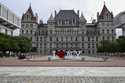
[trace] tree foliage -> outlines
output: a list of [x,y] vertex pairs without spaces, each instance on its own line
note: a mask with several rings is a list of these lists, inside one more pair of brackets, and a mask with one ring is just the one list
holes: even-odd
[[17,52],[24,53],[29,52],[31,49],[31,45],[32,47],[31,42],[31,40],[25,37],[18,36],[14,37],[10,36],[0,33],[0,52],[5,53],[8,51],[10,52],[19,53]]
[[113,41],[110,41],[106,40],[102,41],[99,43],[97,48],[98,52],[100,52],[105,53],[103,52],[112,53],[124,53],[125,51],[125,37],[124,36],[120,36],[119,38]]

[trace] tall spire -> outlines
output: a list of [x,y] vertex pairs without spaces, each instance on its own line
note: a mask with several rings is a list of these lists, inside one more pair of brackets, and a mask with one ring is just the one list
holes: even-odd
[[[105,0],[104,3],[103,8],[100,14],[100,16],[98,12],[97,14],[97,19],[100,20],[100,19],[103,20],[101,19],[106,20],[111,20],[111,22],[113,18],[113,14],[110,12],[105,3]],[[110,17],[111,17],[111,18],[110,19]]]
[[82,12],[81,14],[80,21],[84,22],[85,24],[87,21],[84,16]]
[[100,17],[104,17],[102,16],[106,14],[106,13],[110,13],[110,12],[106,6],[105,2],[104,0],[104,5],[102,10],[100,14]]
[[29,6],[30,8],[31,6],[31,1]]
[[30,13],[33,17],[34,16],[31,5],[31,4],[30,2],[29,7],[26,13]]
[[52,14],[51,14],[49,18],[49,20],[54,20],[54,18]]
[[104,0],[104,4],[105,6],[105,2]]

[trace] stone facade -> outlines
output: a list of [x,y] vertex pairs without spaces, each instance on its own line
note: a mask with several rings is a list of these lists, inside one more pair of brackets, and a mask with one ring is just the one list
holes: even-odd
[[34,15],[32,10],[31,5],[30,5],[27,11],[25,11],[27,12],[23,14],[22,18],[21,23],[20,36],[24,36],[27,37],[32,40],[32,47],[35,47],[35,41],[36,41],[34,37],[36,37],[34,35],[38,26],[38,17],[36,12],[36,15]]
[[[100,14],[98,12],[97,15],[97,21],[95,20],[92,21],[92,23],[88,23],[83,14],[80,15],[79,11],[77,11],[77,13],[73,10],[61,10],[57,13],[55,10],[55,15],[51,15],[47,22],[47,24],[45,24],[41,21],[37,25],[37,20],[35,19],[35,23],[34,20],[34,19],[29,19],[29,17],[38,18],[36,17],[38,16],[34,17],[31,7],[31,5],[28,10],[24,15],[23,13],[22,22],[21,35],[24,36],[32,38],[33,36],[33,47],[35,47],[37,48],[37,52],[42,55],[48,55],[52,54],[52,51],[55,50],[81,50],[83,54],[96,54],[97,48],[97,43],[103,40],[111,40],[111,41],[115,38],[116,34],[115,33],[115,29],[113,26],[113,17],[114,19],[112,12],[110,12],[107,8],[105,4],[104,4],[103,8]],[[26,20],[24,21],[25,18],[30,20]],[[30,26],[32,23],[33,27]],[[32,30],[32,34],[31,32]],[[28,14],[30,15],[27,15]]]

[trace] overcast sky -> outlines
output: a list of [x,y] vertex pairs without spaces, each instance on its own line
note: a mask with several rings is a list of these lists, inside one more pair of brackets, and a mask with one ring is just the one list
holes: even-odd
[[28,9],[30,2],[33,10],[33,11],[38,13],[39,19],[41,19],[45,22],[46,22],[52,12],[54,15],[54,10],[57,10],[58,11],[62,9],[67,9],[71,10],[72,9],[76,10],[80,10],[81,13],[82,11],[85,17],[88,21],[89,23],[91,19],[92,18],[96,18],[97,12],[101,12],[102,8],[104,4],[104,1],[105,1],[106,5],[110,11],[112,11],[115,17],[118,13],[119,13],[123,11],[125,11],[125,0],[5,0],[0,0],[0,2],[4,4],[4,5],[8,7],[19,16],[21,17],[24,12]]

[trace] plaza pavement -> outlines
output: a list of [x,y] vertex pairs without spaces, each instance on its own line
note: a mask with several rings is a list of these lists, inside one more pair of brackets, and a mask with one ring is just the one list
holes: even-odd
[[88,67],[0,67],[0,83],[125,83],[125,68],[123,67],[92,67],[94,68]]
[[2,78],[1,76],[0,81],[0,83],[125,83],[125,77],[79,77],[81,76],[75,77],[69,77],[65,76],[59,77],[49,77],[51,76],[45,77],[40,77],[42,76],[38,77],[31,77],[33,76],[25,77],[19,77],[15,76],[17,77],[8,77],[4,78],[6,77]]
[[14,66],[20,66],[18,67],[23,66],[34,66],[38,67],[36,66],[41,67],[125,67],[125,57],[111,57],[106,61],[104,61],[100,59],[96,60],[97,59],[90,60],[80,61],[64,60],[49,61],[48,62],[47,57],[34,57],[33,59],[19,60],[16,58],[0,58],[0,64],[1,68],[3,66],[11,66],[9,67]]
[[85,61],[77,61],[65,60],[49,61],[48,62],[47,57],[35,57],[32,59],[23,60],[19,60],[16,58],[0,58],[0,83],[125,83],[125,57],[111,57],[106,61],[104,62],[103,60],[95,58],[87,58],[87,60]]

